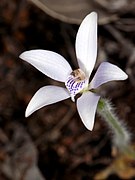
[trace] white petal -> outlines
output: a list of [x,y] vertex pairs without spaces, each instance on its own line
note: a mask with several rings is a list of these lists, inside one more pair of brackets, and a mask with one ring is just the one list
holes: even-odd
[[37,110],[47,105],[48,105],[61,101],[70,97],[70,95],[67,90],[68,89],[56,86],[45,86],[41,88],[35,93],[35,94],[32,98],[28,105],[26,110],[25,115],[27,117]]
[[72,70],[68,62],[60,55],[54,52],[45,50],[30,50],[25,52],[20,55],[20,58],[26,61],[31,64],[40,71],[51,78],[62,82],[66,82],[65,81],[68,76],[72,71]]
[[97,13],[93,12],[91,14],[87,15],[83,21],[82,22],[79,28],[76,39],[76,53],[78,62],[80,69],[82,69],[86,74],[89,77],[94,67],[97,55]]
[[87,93],[83,93],[83,95],[79,98],[77,100],[77,106],[78,112],[82,120],[82,121],[86,127],[87,129],[91,130],[93,129],[95,116],[97,106],[100,96],[97,95],[91,92],[85,92]]
[[117,80],[124,80],[128,78],[127,74],[118,67],[117,66],[107,62],[103,62],[99,67],[90,84],[90,88],[93,89],[91,88],[96,88],[105,83],[110,81]]

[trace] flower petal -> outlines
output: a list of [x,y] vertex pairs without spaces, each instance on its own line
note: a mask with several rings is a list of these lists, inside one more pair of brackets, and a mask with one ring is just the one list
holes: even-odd
[[93,12],[91,13],[85,17],[85,18],[82,22],[79,28],[76,38],[76,53],[78,62],[80,69],[82,69],[88,77],[89,77],[94,67],[97,55],[97,13]]
[[64,88],[56,86],[45,86],[41,88],[35,93],[35,94],[32,98],[28,105],[26,110],[25,115],[27,117],[37,110],[43,107],[44,106],[48,105],[61,101],[70,97],[70,95],[66,89],[67,88]]
[[55,80],[62,81],[60,82],[65,82],[65,81],[70,73],[72,72],[72,70],[68,62],[60,55],[54,52],[46,50],[29,50],[31,51],[26,51],[21,54],[20,57],[22,59],[33,65],[33,66],[46,75]]
[[86,127],[87,129],[91,130],[93,129],[95,116],[97,106],[100,96],[98,96],[98,95],[91,92],[85,92],[81,97],[77,99],[77,106],[78,112],[82,120],[82,121]]
[[109,81],[118,80],[124,80],[128,78],[127,74],[118,67],[117,66],[107,62],[102,62],[104,63],[101,63],[97,71],[92,80],[90,84],[90,89],[99,87],[101,85]]

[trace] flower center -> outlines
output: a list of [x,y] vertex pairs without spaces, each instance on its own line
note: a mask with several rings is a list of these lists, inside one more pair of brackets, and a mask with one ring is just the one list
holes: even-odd
[[70,93],[72,101],[76,101],[74,99],[75,95],[79,93],[81,91],[86,87],[87,81],[85,75],[85,74],[81,69],[77,69],[73,71],[68,77],[65,83],[66,88],[67,88]]

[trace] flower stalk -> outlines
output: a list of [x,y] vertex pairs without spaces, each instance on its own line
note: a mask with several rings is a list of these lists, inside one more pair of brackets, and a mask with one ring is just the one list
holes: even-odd
[[113,135],[113,143],[115,147],[117,147],[120,152],[127,153],[134,156],[135,158],[135,152],[132,150],[130,145],[131,135],[128,131],[125,125],[126,124],[123,124],[115,114],[111,104],[108,100],[101,98],[100,98],[97,109],[98,114],[102,117],[102,119],[106,121],[107,125],[111,128]]

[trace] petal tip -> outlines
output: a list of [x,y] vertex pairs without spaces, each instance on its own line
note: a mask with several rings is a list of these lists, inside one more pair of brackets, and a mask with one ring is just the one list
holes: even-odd
[[86,128],[90,131],[92,131],[94,126],[95,125],[89,126],[85,125]]
[[27,110],[26,108],[25,115],[26,119],[28,117],[33,113],[28,112],[28,108]]
[[97,18],[98,16],[96,12],[94,11],[92,12],[85,17],[84,19],[88,19],[88,22],[90,20],[91,21],[92,20],[96,22],[97,22]]
[[125,77],[124,75],[125,79],[125,81],[128,77],[128,76],[125,72]]
[[26,50],[25,52],[21,53],[19,56],[20,59],[24,60],[25,58],[25,54]]
[[23,54],[22,52],[19,56],[20,59],[22,59],[22,54]]
[[27,116],[29,115],[25,114],[25,118],[29,117]]
[[[91,123],[90,118],[89,121],[86,123],[82,117],[80,116],[81,119],[83,123],[87,130],[92,131],[94,127],[94,122]],[[95,120],[94,119],[94,121],[95,121]]]
[[125,80],[129,77],[128,76],[122,69],[121,71],[121,80]]
[[36,111],[36,109],[35,111],[31,104],[31,101],[30,101],[25,111],[25,116],[26,118],[30,116],[32,113]]
[[89,14],[96,17],[94,18],[97,18],[97,12],[94,11]]
[[88,15],[88,16],[94,20],[96,22],[97,22],[98,14],[94,11],[92,12]]

